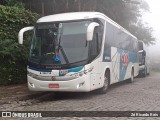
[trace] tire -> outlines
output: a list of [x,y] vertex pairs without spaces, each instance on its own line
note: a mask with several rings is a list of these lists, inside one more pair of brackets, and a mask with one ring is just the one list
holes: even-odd
[[104,77],[104,86],[103,87],[99,89],[99,93],[101,94],[105,94],[108,90],[110,83],[110,72],[106,72],[105,76]]
[[146,77],[147,75],[147,68],[145,67],[143,74],[142,72],[142,77]]
[[134,72],[133,67],[131,73],[131,78],[129,80],[130,83],[133,83],[134,79]]

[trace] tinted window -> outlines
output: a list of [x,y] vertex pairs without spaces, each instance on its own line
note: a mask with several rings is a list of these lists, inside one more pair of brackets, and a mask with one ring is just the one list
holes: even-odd
[[108,44],[108,45],[116,47],[122,49],[132,51],[137,51],[137,44],[136,39],[126,33],[120,29],[114,26],[109,23],[106,23],[106,44]]
[[[86,44],[86,34],[88,26],[90,23],[90,21],[78,21],[74,22],[70,21],[72,22],[60,23],[55,23],[39,24],[37,25],[34,36],[32,42],[30,52],[30,59],[36,59],[36,62],[39,61],[39,64],[59,64],[74,63],[86,60],[88,59],[88,47]],[[59,57],[59,60],[56,59]]]
[[114,46],[115,46],[115,43],[113,38],[114,36],[114,28],[110,23],[106,23],[106,31],[105,35],[106,39],[105,37],[106,41],[106,45],[107,44]]

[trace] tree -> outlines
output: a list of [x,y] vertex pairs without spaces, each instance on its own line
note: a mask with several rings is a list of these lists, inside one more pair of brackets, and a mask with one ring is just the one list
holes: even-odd
[[142,0],[141,1],[125,0],[99,0],[99,4],[97,4],[97,11],[99,11],[105,14],[119,24],[129,31],[134,35],[140,40],[142,40],[147,44],[153,44],[155,40],[155,39],[152,35],[152,28],[142,22],[141,20],[142,14],[141,16],[141,11],[146,12],[150,11],[149,10],[149,6],[146,1]]
[[0,6],[1,5],[14,6],[23,7],[23,3],[17,0],[1,0],[0,2]]
[[155,40],[155,39],[151,34],[153,31],[153,29],[146,24],[141,23],[143,22],[139,22],[135,25],[130,26],[130,30],[132,34],[133,33],[139,40],[145,41],[143,42],[148,45],[150,44],[154,44]]
[[0,49],[0,84],[22,83],[23,82],[26,80],[26,73],[27,75],[26,68],[27,59],[28,51],[28,47],[26,42],[24,46],[20,46],[18,43],[18,38],[17,38],[19,30],[25,26],[33,25],[33,24],[39,16],[36,14],[24,9],[22,6],[19,7],[15,5],[11,6],[6,6],[0,5]]

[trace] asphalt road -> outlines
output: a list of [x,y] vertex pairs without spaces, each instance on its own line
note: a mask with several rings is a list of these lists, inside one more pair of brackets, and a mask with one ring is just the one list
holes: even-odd
[[[88,93],[63,93],[59,95],[55,95],[55,94],[51,92],[44,94],[46,95],[36,97],[32,99],[25,101],[16,101],[9,103],[11,104],[6,104],[0,105],[0,110],[3,111],[57,111],[160,111],[160,73],[151,73],[150,75],[145,78],[135,78],[133,83],[123,82],[116,84],[112,85],[109,90],[106,94],[98,94],[96,91]],[[72,119],[76,120],[97,119],[120,120],[118,119],[127,120],[138,119],[143,120],[147,119],[150,120],[154,119],[159,120],[160,118],[154,118],[138,117],[134,118],[132,117],[126,118],[128,117],[122,118],[97,118],[99,117],[93,118],[87,117],[83,118],[73,117]],[[56,117],[58,118],[54,118],[54,120],[65,119],[69,120],[72,118],[60,118]],[[50,120],[52,118],[42,118]]]

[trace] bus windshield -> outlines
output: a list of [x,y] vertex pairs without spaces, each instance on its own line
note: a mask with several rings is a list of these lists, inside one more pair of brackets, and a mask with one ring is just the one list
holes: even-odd
[[79,21],[77,22],[62,22],[37,24],[35,28],[30,51],[29,60],[40,64],[50,65],[51,64],[66,64],[75,63],[81,61],[87,60],[88,58],[88,45],[86,39],[87,28],[90,23],[90,21]]

